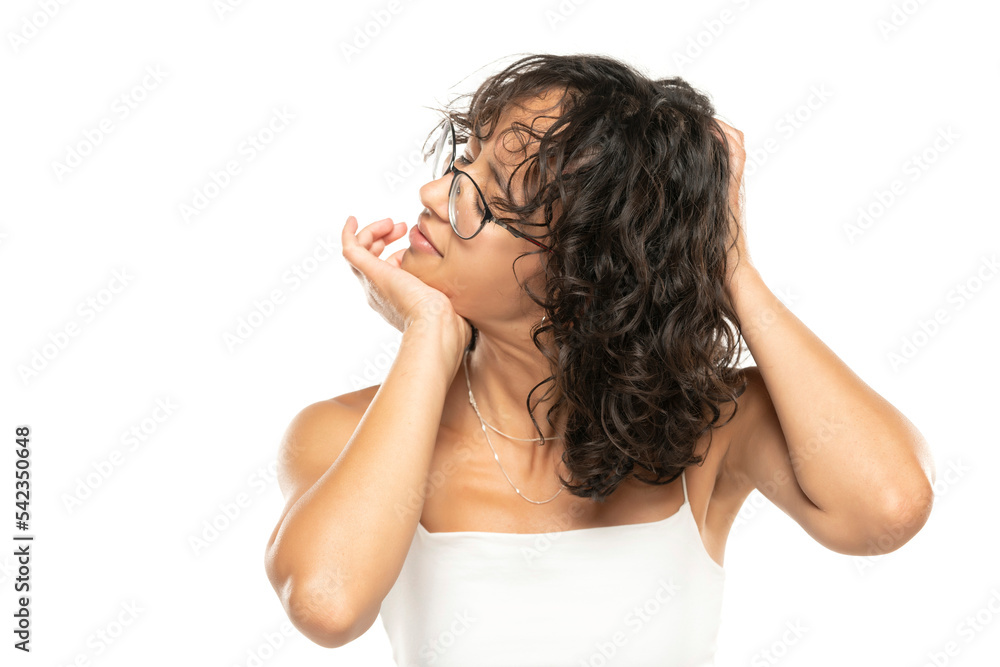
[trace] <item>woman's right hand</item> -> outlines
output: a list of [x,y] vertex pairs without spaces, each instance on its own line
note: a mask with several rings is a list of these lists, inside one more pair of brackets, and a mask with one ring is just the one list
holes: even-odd
[[354,216],[349,216],[342,231],[342,253],[365,291],[368,304],[396,329],[403,333],[415,321],[433,318],[440,322],[453,326],[459,343],[466,346],[471,337],[471,324],[455,312],[450,300],[443,292],[428,285],[418,278],[401,268],[402,256],[408,249],[401,249],[384,260],[379,259],[386,246],[402,237],[407,231],[405,223],[394,223],[388,218],[369,224],[358,233],[358,222]]

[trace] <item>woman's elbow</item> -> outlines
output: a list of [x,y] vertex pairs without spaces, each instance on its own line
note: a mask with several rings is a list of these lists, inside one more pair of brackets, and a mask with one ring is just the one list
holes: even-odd
[[281,600],[291,622],[301,633],[315,643],[325,648],[339,648],[359,637],[364,631],[358,632],[357,616],[343,605],[330,605],[323,602],[322,595],[311,589],[292,589],[286,599]]
[[283,568],[281,562],[272,545],[268,545],[265,557],[265,571],[290,621],[304,635],[315,643],[326,648],[338,648],[348,643],[365,631],[358,632],[358,617],[329,584],[313,584],[309,578],[294,575],[287,568]]

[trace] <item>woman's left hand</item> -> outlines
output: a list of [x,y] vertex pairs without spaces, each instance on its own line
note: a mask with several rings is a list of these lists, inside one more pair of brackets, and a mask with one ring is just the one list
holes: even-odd
[[729,146],[729,161],[731,178],[729,188],[729,203],[732,212],[728,242],[727,271],[725,289],[731,300],[734,293],[737,273],[752,267],[752,262],[747,248],[742,196],[743,174],[746,156],[744,145],[744,134],[715,117],[716,124],[725,132]]

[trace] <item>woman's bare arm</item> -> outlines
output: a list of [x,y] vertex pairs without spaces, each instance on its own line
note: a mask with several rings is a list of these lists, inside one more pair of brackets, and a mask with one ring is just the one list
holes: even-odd
[[314,642],[329,648],[341,646],[361,635],[375,622],[383,599],[398,577],[421,516],[424,488],[442,416],[446,393],[460,364],[466,341],[458,339],[454,325],[430,316],[406,328],[395,362],[359,422],[356,409],[336,400],[307,406],[291,423],[282,442],[279,467],[287,505],[266,549],[266,572],[294,625]]

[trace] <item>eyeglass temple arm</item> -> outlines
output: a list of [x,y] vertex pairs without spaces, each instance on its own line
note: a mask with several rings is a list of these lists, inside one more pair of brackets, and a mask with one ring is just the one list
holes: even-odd
[[503,226],[513,233],[517,236],[521,238],[525,239],[543,249],[549,252],[552,252],[551,248],[541,243],[527,235],[519,231],[504,223]]

